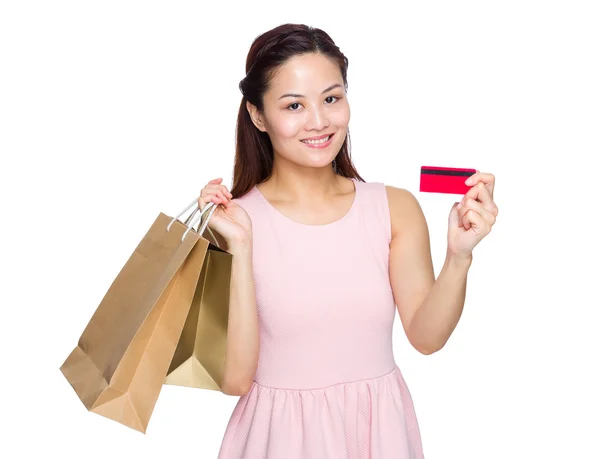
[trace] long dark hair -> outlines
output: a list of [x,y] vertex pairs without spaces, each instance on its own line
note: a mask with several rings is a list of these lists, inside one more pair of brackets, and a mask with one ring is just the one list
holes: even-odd
[[[263,97],[268,88],[270,80],[279,67],[292,57],[309,53],[319,53],[333,60],[339,65],[346,91],[348,60],[335,44],[329,35],[320,29],[301,24],[283,24],[258,36],[253,42],[246,58],[246,76],[240,81],[239,86],[243,96],[239,108],[236,129],[236,149],[231,192],[234,198],[242,196],[250,190],[253,186],[262,182],[271,176],[273,167],[273,149],[268,134],[257,129],[251,119],[246,106],[247,101],[256,106],[258,110],[263,111]],[[353,165],[350,156],[350,137],[348,129],[346,138],[332,165],[336,174],[350,178],[355,178],[364,182]]]

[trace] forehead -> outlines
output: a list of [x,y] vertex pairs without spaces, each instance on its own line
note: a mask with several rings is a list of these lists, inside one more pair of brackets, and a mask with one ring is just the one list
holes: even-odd
[[311,92],[319,94],[328,86],[334,83],[338,83],[343,84],[341,72],[337,64],[331,59],[319,54],[311,53],[290,58],[285,64],[281,66],[270,82],[270,91],[275,95],[279,92],[283,93],[292,90],[296,90],[304,94],[310,94]]

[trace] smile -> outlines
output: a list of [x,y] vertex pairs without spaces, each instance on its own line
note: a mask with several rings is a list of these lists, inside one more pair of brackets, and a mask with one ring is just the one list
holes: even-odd
[[318,140],[301,140],[301,143],[302,142],[308,146],[314,148],[323,148],[329,145],[333,136],[333,134],[331,135],[326,137]]

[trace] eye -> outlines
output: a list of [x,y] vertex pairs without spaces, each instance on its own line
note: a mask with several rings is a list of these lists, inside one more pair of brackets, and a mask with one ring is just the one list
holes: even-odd
[[[301,105],[298,103],[293,103],[291,104],[286,108],[290,109],[291,107]],[[296,110],[290,110],[293,111],[298,111]]]
[[[339,98],[335,96],[329,96],[325,99],[327,100],[328,99],[333,99],[331,98],[338,100]],[[333,103],[332,101],[331,103]]]

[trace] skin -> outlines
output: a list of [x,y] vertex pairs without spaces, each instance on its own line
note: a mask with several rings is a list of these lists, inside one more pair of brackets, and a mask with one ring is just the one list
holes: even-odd
[[[290,59],[276,75],[264,97],[264,113],[260,112],[254,105],[248,103],[247,108],[257,129],[268,133],[274,148],[274,166],[272,176],[257,187],[277,209],[293,220],[307,224],[325,224],[341,218],[351,206],[355,185],[348,179],[340,177],[333,173],[331,166],[345,139],[350,119],[350,108],[341,74],[336,63],[321,54],[307,54]],[[325,149],[315,149],[307,146],[300,140],[325,134],[333,134],[332,143]],[[284,96],[287,94],[295,94],[300,96]]]
[[[248,102],[247,109],[256,128],[268,134],[274,147],[274,163],[271,178],[256,186],[270,203],[286,216],[299,223],[321,225],[336,221],[348,212],[354,198],[354,185],[352,181],[333,172],[331,164],[344,141],[350,118],[350,108],[343,86],[342,76],[336,64],[320,54],[309,54],[291,58],[275,75],[264,97],[264,112]],[[390,245],[390,282],[402,325],[412,346],[424,355],[432,354],[443,347],[458,323],[464,305],[467,275],[472,259],[472,250],[491,230],[498,212],[493,199],[494,175],[477,172],[471,179],[472,187],[460,203],[455,203],[450,212],[447,256],[439,277],[435,279],[431,254],[429,232],[422,209],[413,194],[405,189],[386,185],[391,220],[392,238]],[[229,368],[230,394],[242,395],[250,388],[254,374],[258,351],[255,336],[257,332],[254,300],[244,307],[244,298],[253,297],[251,274],[251,250],[252,240],[250,219],[242,208],[231,201],[232,196],[219,178],[211,181],[202,189],[201,207],[210,202],[221,204],[208,224],[222,235],[230,253],[239,258],[238,267],[232,276],[240,279],[234,295],[240,304],[231,307],[235,312],[235,333],[231,333],[229,360],[234,363]],[[301,139],[334,133],[332,144],[324,149],[311,149],[302,143]]]
[[465,183],[472,186],[460,202],[453,205],[448,220],[448,244],[445,261],[437,279],[435,279],[430,249],[430,241],[428,227],[420,205],[412,193],[404,189],[386,186],[391,216],[392,238],[390,245],[390,281],[398,311],[406,334],[411,345],[423,354],[429,355],[442,349],[455,329],[462,314],[465,299],[467,276],[472,260],[472,249],[490,232],[499,210],[493,200],[494,175],[478,172]]

